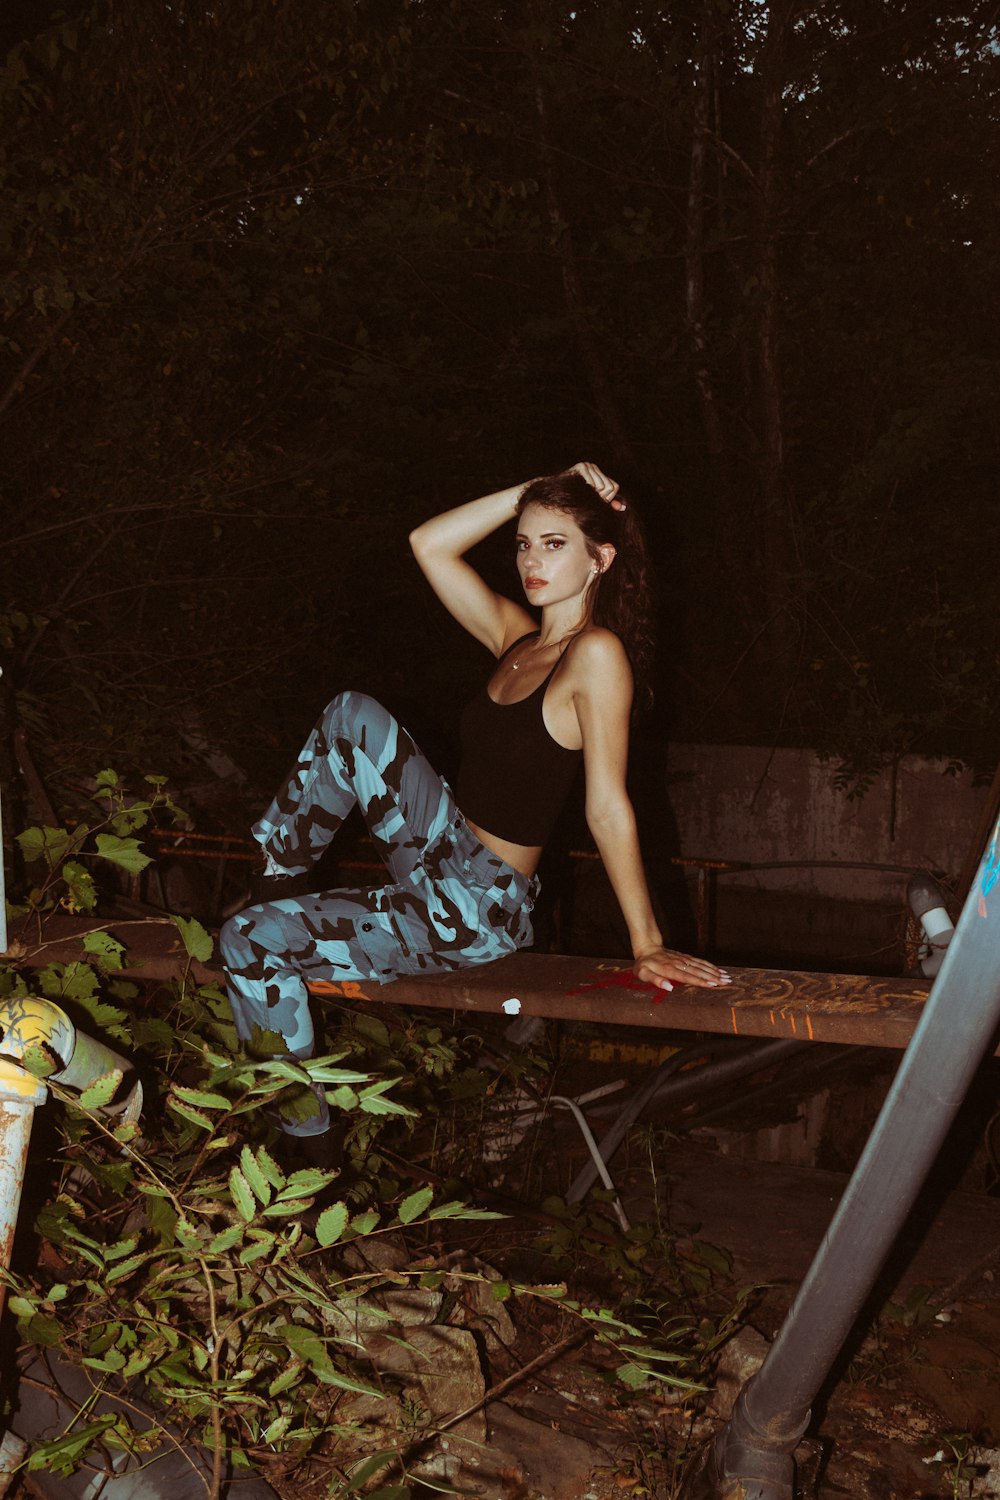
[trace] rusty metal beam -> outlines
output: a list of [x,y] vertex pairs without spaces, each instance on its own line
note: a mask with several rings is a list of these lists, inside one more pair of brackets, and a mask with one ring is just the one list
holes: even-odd
[[[485,1015],[501,1013],[505,1001],[520,1000],[520,1014],[612,1025],[878,1046],[901,1049],[905,1047],[921,1014],[931,983],[926,980],[744,968],[732,970],[733,985],[715,991],[681,987],[665,994],[638,983],[625,963],[594,958],[521,952],[499,961],[452,973],[400,979],[384,987],[368,983],[311,986],[318,997],[362,999],[396,1005],[463,1010]],[[80,939],[88,930],[108,931],[126,946],[129,977],[147,980],[174,980],[187,970],[198,983],[223,981],[219,966],[188,961],[176,926],[170,918],[96,921],[57,915],[46,924],[43,936],[23,931],[6,958],[29,968],[81,958]]]

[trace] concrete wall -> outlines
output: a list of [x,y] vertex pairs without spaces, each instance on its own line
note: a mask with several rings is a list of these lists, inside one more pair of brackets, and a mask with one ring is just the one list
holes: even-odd
[[668,750],[666,792],[676,820],[682,855],[786,866],[722,875],[717,884],[717,948],[721,951],[823,957],[832,965],[850,958],[869,972],[898,968],[905,915],[905,884],[913,869],[932,869],[954,879],[966,858],[988,788],[973,785],[971,774],[947,775],[947,761],[907,756],[894,779],[885,771],[863,797],[851,800],[835,786],[835,764],[803,750],[673,743]]

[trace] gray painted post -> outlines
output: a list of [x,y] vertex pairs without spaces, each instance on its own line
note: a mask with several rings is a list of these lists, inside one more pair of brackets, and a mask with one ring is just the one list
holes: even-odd
[[1000,822],[996,823],[945,958],[887,1099],[819,1250],[780,1331],[759,1372],[743,1388],[730,1417],[683,1490],[689,1500],[793,1500],[794,1486],[793,1452],[810,1419],[810,1407],[854,1323],[913,1204],[1000,1021]]

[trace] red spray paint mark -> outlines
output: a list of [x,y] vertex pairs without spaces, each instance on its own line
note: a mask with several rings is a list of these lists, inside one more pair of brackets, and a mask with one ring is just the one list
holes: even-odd
[[567,991],[567,995],[574,995],[590,991],[609,988],[637,991],[653,991],[652,1003],[657,1004],[662,1003],[666,991],[661,990],[658,986],[639,980],[634,971],[624,970],[615,973],[612,977],[595,978],[593,982],[587,983]]

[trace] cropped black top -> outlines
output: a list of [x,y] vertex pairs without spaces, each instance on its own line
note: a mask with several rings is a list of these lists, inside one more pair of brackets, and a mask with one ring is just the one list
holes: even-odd
[[484,830],[504,840],[531,847],[545,844],[568,794],[583,753],[560,746],[545,728],[542,711],[545,692],[558,662],[537,689],[525,699],[504,705],[493,701],[485,684],[463,711],[460,726],[462,755],[455,800],[467,818]]

